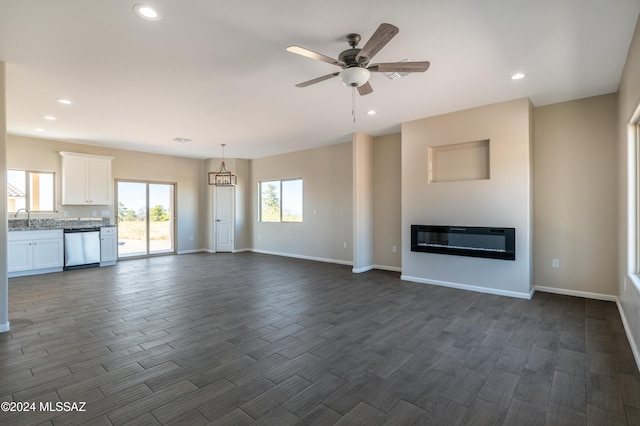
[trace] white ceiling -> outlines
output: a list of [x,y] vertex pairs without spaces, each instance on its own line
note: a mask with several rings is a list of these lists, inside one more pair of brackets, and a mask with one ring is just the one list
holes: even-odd
[[[208,0],[0,0],[0,60],[7,63],[7,110],[8,132],[14,134],[198,158],[220,157],[223,142],[226,157],[253,158],[347,141],[355,130],[375,136],[399,131],[401,122],[526,96],[537,106],[616,91],[640,9],[639,0],[374,0],[238,0],[225,2]],[[361,48],[382,21],[399,26],[400,32],[371,62],[430,60],[429,71],[390,81],[383,73],[372,73],[373,94],[356,97],[356,124],[351,115],[352,90],[333,79],[302,89],[293,85],[340,69],[334,66],[286,52],[286,46],[296,44],[332,57],[349,47],[343,37],[351,31],[362,34]],[[157,8],[163,16],[159,21],[144,21],[133,12],[133,5],[142,1]],[[512,81],[509,76],[518,70],[528,74],[524,80]],[[66,107],[55,102],[56,98],[68,98],[74,103]],[[173,142],[176,136],[194,140],[188,143]],[[48,113],[58,118],[53,123],[41,118]],[[374,117],[365,114],[370,108],[378,111]]]

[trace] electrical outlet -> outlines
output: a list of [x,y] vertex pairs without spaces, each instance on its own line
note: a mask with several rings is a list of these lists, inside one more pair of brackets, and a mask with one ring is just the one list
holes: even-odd
[[69,217],[69,212],[65,210],[63,211],[63,215],[65,218]]
[[190,239],[192,242],[194,238],[193,235],[190,235]]
[[397,246],[392,246],[392,252],[395,253],[397,252]]
[[560,263],[559,265],[559,259],[552,259],[552,267],[555,268],[559,268],[560,266],[559,267]]
[[97,211],[93,210],[91,213],[92,218],[93,217],[96,217],[97,213]]
[[347,242],[344,242],[343,244],[344,248],[347,248]]

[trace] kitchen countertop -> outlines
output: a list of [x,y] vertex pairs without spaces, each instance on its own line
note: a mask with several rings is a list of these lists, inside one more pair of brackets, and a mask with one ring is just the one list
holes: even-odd
[[28,223],[27,219],[9,219],[8,224],[8,232],[21,231],[54,230],[59,229],[77,229],[116,226],[111,224],[109,218],[61,218],[47,219],[31,219],[31,227],[28,227]]

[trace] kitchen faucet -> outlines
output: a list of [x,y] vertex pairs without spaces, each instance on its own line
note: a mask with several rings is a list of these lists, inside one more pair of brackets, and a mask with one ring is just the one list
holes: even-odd
[[30,230],[31,226],[31,221],[30,214],[30,210],[26,208],[19,208],[15,213],[14,218],[17,217],[18,213],[23,210],[27,213],[28,221],[28,227]]

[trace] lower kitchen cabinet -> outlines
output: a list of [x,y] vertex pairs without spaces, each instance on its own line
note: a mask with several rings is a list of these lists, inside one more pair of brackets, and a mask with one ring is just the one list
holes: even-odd
[[8,276],[10,277],[62,271],[64,260],[63,230],[43,230],[41,231],[16,231],[8,233]]
[[101,257],[100,266],[107,266],[116,264],[118,254],[117,249],[117,232],[115,226],[111,226],[109,227],[103,227],[100,229],[101,247]]

